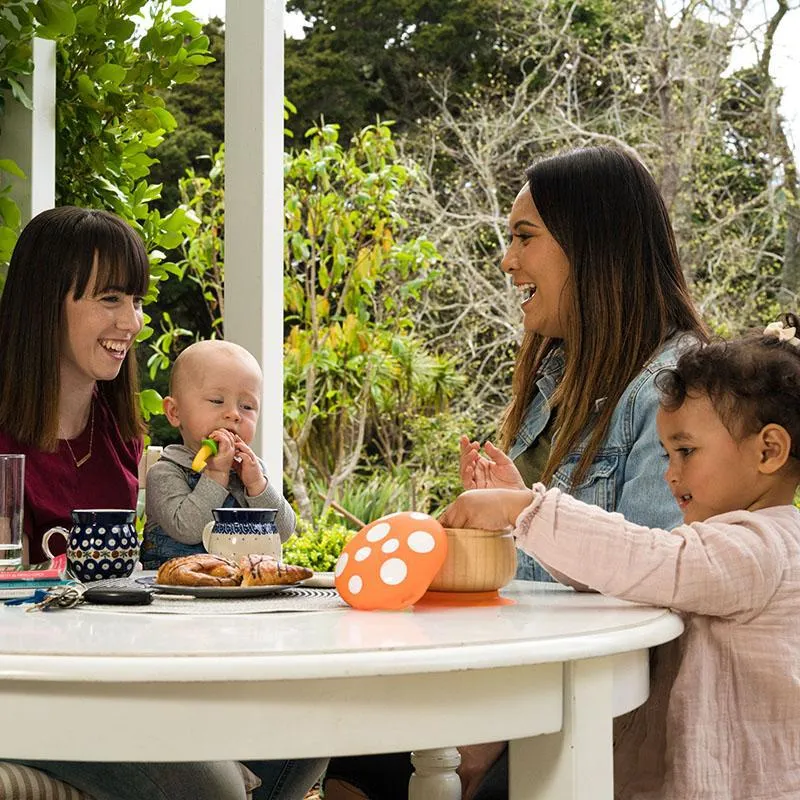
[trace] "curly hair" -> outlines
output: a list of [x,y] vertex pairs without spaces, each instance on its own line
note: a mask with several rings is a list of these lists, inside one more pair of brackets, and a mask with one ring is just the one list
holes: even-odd
[[[779,339],[775,336],[759,333],[728,341],[717,341],[692,347],[680,357],[675,368],[662,371],[655,381],[661,395],[661,404],[668,412],[678,409],[688,396],[703,394],[709,398],[724,425],[735,439],[739,440],[760,431],[766,424],[777,424],[786,429],[792,440],[791,456],[800,459],[800,345]],[[800,319],[796,313],[786,313],[781,318],[785,326],[795,328],[796,334],[800,333]]]

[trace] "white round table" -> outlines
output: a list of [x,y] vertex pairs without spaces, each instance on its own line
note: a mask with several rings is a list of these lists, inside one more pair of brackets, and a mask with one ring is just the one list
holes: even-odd
[[[639,706],[648,695],[648,648],[676,638],[684,629],[680,617],[668,611],[580,593],[556,585],[513,582],[502,594],[514,604],[482,607],[423,607],[401,612],[361,612],[350,609],[316,612],[207,616],[68,611],[26,613],[24,607],[0,607],[0,707],[10,724],[0,725],[0,758],[139,761],[292,758],[414,750],[419,764],[434,765],[456,745],[510,739],[510,797],[612,799],[611,718]],[[447,765],[439,778],[417,782],[416,796],[445,796]]]

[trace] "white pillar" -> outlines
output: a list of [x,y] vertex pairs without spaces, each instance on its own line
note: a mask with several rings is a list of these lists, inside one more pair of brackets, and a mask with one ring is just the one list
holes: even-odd
[[7,92],[2,135],[2,157],[14,160],[27,176],[24,180],[9,176],[12,187],[12,197],[20,208],[23,226],[36,214],[55,205],[55,120],[56,50],[54,41],[34,38],[33,43],[34,74],[24,81],[24,86],[33,103],[33,112],[27,109]]
[[283,315],[283,10],[282,0],[234,0],[226,3],[225,126],[226,162],[225,201],[225,337],[246,347],[261,363],[265,378],[260,423],[253,450],[265,460],[272,484],[282,487]]

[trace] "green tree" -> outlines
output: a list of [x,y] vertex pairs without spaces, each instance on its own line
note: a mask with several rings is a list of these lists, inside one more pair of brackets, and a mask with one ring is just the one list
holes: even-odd
[[209,54],[215,59],[204,67],[195,81],[177,84],[162,93],[168,110],[172,113],[177,123],[176,131],[155,151],[158,161],[151,169],[151,179],[163,185],[162,197],[154,204],[161,210],[173,208],[180,203],[179,184],[189,166],[196,175],[207,175],[214,163],[212,157],[224,140],[224,23],[218,17],[208,21],[203,27],[203,35],[209,38]]
[[284,436],[288,478],[297,504],[306,518],[311,516],[311,500],[305,471],[310,469],[325,487],[326,503],[336,498],[347,481],[353,479],[359,468],[381,469],[396,477],[414,448],[408,422],[419,415],[433,416],[445,412],[449,399],[461,384],[452,361],[429,353],[409,322],[409,307],[416,303],[432,277],[438,254],[429,242],[405,235],[406,223],[397,210],[397,197],[415,177],[411,170],[399,164],[389,126],[381,123],[362,129],[345,149],[339,142],[337,125],[325,125],[312,129],[306,147],[285,156],[285,302],[286,306]]
[[340,124],[344,140],[377,117],[397,120],[400,131],[433,111],[433,98],[428,81],[446,73],[458,93],[503,76],[514,80],[518,75],[518,62],[505,60],[509,47],[505,37],[504,15],[515,13],[516,6],[504,0],[287,0],[287,10],[301,12],[307,21],[304,39],[287,39],[285,47],[285,84],[287,96],[298,106],[298,115],[289,125],[298,138],[321,117]]

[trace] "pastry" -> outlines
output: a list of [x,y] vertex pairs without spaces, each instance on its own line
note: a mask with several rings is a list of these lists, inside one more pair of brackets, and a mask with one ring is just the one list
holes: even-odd
[[241,558],[238,563],[242,574],[241,586],[287,585],[312,577],[313,571],[305,567],[283,563],[268,555],[250,555]]
[[224,557],[205,553],[173,558],[161,565],[157,572],[156,583],[164,585],[200,586],[239,586],[242,580],[242,573],[236,563]]

